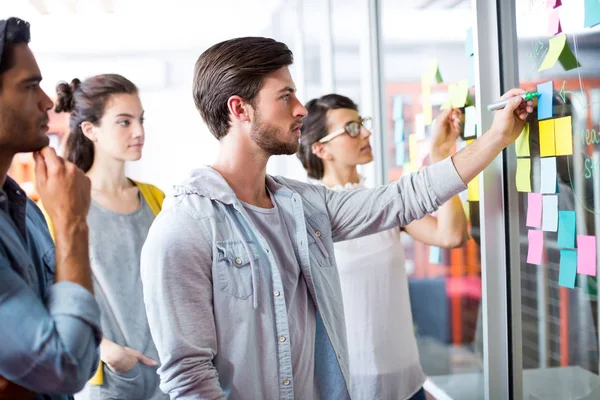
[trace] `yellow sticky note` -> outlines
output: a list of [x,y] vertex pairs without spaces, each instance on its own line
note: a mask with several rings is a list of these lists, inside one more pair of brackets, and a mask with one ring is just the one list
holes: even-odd
[[549,49],[543,62],[538,71],[540,72],[547,69],[551,68],[559,61],[565,70],[570,70],[581,66],[572,52],[567,42],[567,38],[565,33],[561,33],[549,39]]
[[433,82],[440,83],[442,82],[442,77],[439,68],[438,60],[437,59],[433,59],[428,63],[428,67],[424,76],[430,84],[431,83]]
[[418,156],[418,139],[416,134],[412,134],[410,135],[409,136],[409,153],[410,163],[413,168],[418,168],[418,162],[417,164]]
[[530,143],[529,145],[530,128],[529,123],[526,123],[521,133],[517,139],[515,143],[515,149],[517,157],[530,157]]
[[95,374],[91,377],[88,383],[93,386],[98,386],[103,385],[104,380],[103,379],[103,363],[104,362],[100,361],[98,367]]
[[531,160],[528,158],[523,158],[521,159],[517,159],[517,164],[516,181],[517,191],[522,192],[531,192]]
[[429,78],[425,75],[423,75],[421,79],[421,94],[424,100],[425,99],[429,99],[431,95],[431,83]]
[[453,108],[459,108],[464,107],[468,100],[469,93],[469,89],[468,80],[462,80],[457,83],[455,89],[454,95],[452,98],[451,103]]
[[560,118],[554,120],[555,126],[554,128],[555,132],[555,141],[556,155],[573,155],[572,126],[572,119],[570,115],[566,117]]
[[423,121],[425,126],[430,125],[431,125],[433,119],[432,114],[433,114],[431,100],[427,99],[428,100],[423,102],[423,111],[422,109],[423,117],[424,121]]
[[470,221],[470,209],[469,202],[463,202],[462,204],[464,213],[467,220],[468,221]]
[[555,121],[556,120],[552,119],[545,120],[539,121],[539,132],[540,150],[540,154],[542,157],[549,156],[556,156],[555,141]]
[[442,110],[450,109],[453,103],[454,103],[454,99],[456,95],[457,91],[457,83],[453,83],[448,86],[448,93],[447,98],[443,105],[439,108]]
[[476,176],[472,181],[468,183],[468,200],[471,201],[479,201],[480,198],[479,193],[479,176]]

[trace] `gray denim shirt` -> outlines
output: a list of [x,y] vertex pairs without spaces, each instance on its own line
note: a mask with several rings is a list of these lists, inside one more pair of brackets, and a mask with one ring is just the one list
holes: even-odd
[[[162,389],[174,399],[294,399],[291,347],[288,339],[289,328],[281,277],[272,255],[273,247],[261,236],[232,190],[220,174],[207,166],[197,170],[165,200],[162,211],[154,222],[142,251],[141,269],[145,303],[150,327],[162,364],[158,371]],[[267,184],[279,206],[292,204],[281,209],[295,220],[294,251],[316,306],[315,373],[321,399],[348,399],[348,359],[342,297],[333,248],[334,243],[405,225],[434,211],[445,202],[466,188],[455,169],[451,158],[385,186],[351,191],[332,191],[327,188],[278,177],[267,176]]]

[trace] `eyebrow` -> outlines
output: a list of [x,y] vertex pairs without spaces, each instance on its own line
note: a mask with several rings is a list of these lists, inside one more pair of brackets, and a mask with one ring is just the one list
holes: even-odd
[[[115,116],[118,117],[122,117],[135,118],[135,116],[127,113],[121,113]],[[142,111],[141,116],[143,117],[145,112],[146,111]]]
[[295,89],[291,87],[286,87],[282,89],[277,93],[294,93],[295,91]]
[[34,83],[38,83],[42,81],[42,77],[40,76],[31,76],[33,77],[29,77],[22,80],[21,81],[20,83],[25,84]]

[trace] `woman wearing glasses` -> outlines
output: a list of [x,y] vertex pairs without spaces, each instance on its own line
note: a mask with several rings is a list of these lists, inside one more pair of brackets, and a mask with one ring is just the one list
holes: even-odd
[[[399,228],[389,230],[357,239],[336,243],[335,252],[343,295],[350,360],[350,375],[351,397],[358,400],[389,399],[426,399],[422,386],[425,379],[420,363],[413,327],[404,257]],[[350,99],[341,95],[331,94],[310,101],[305,105],[309,115],[304,119],[298,156],[310,177],[335,190],[353,190],[365,187],[364,179],[358,173],[357,166],[371,162],[373,158],[370,143],[370,119],[360,117],[357,105]],[[467,224],[460,200],[455,197],[439,209],[437,217],[428,216],[403,228],[406,233],[426,244],[448,248],[461,246],[467,236]],[[441,113],[433,128],[431,163],[440,161],[449,156],[459,134],[460,124],[460,112],[456,110]]]

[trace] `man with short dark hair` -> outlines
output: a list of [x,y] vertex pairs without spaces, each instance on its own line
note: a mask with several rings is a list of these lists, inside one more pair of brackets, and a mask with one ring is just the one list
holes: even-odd
[[[53,149],[48,147],[48,111],[53,105],[52,100],[40,89],[41,74],[35,59],[28,45],[30,37],[29,24],[17,18],[0,20],[0,319],[0,399],[64,400],[80,390],[93,374],[98,364],[98,346],[101,336],[99,325],[100,312],[93,296],[88,253],[88,232],[86,217],[90,202],[90,183],[81,170],[57,156]],[[34,202],[28,199],[16,182],[6,175],[15,154],[34,151],[37,190],[56,227],[56,247],[52,240],[42,214]]]
[[[381,188],[334,192],[328,189],[266,174],[267,161],[271,155],[296,154],[302,121],[307,111],[296,96],[296,89],[288,68],[294,59],[286,45],[267,38],[231,39],[208,48],[197,60],[194,79],[194,97],[197,108],[221,146],[215,164],[197,170],[167,198],[147,237],[142,253],[142,275],[144,295],[151,332],[161,358],[161,388],[175,399],[348,399],[348,360],[341,291],[332,242],[356,238],[407,224],[430,213],[457,194],[509,144],[517,138],[533,105],[515,100],[497,114],[491,130],[466,149],[441,162]],[[514,89],[505,95],[511,97],[524,92]]]

